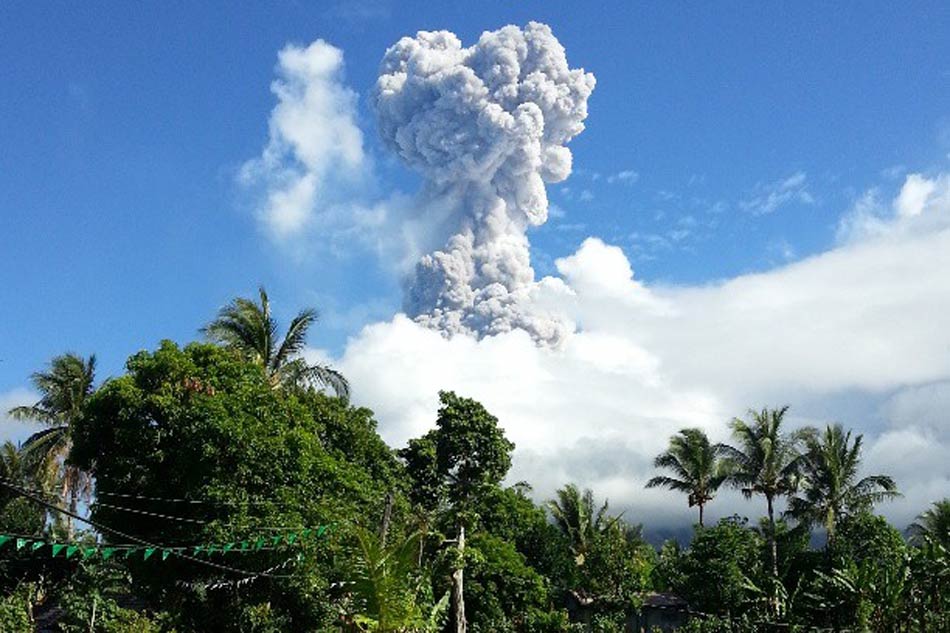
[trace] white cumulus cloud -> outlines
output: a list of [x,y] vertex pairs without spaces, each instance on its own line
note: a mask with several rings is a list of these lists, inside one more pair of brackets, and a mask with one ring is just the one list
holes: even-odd
[[269,139],[260,156],[245,163],[240,170],[239,179],[244,185],[261,188],[258,214],[269,233],[277,239],[296,235],[306,228],[320,208],[328,207],[339,181],[352,181],[359,178],[366,161],[362,133],[356,121],[357,96],[342,83],[343,55],[340,50],[320,39],[305,47],[289,45],[279,52],[276,78],[270,89],[278,99],[269,120]]
[[[357,402],[375,408],[383,436],[397,446],[429,429],[435,417],[437,390],[451,389],[480,400],[498,417],[517,446],[511,480],[528,479],[542,498],[569,480],[592,486],[635,519],[655,526],[678,524],[694,519],[683,501],[680,507],[672,493],[642,489],[653,472],[651,461],[672,433],[685,426],[705,427],[714,440],[727,440],[726,422],[749,407],[792,405],[793,424],[841,421],[866,434],[866,470],[894,474],[906,497],[881,509],[901,525],[947,491],[950,442],[945,414],[950,382],[950,333],[944,322],[950,303],[950,231],[938,218],[950,214],[950,201],[939,193],[944,176],[937,176],[917,219],[927,229],[906,230],[895,200],[893,217],[881,219],[890,230],[848,241],[827,252],[765,272],[702,286],[652,286],[638,282],[623,251],[591,237],[574,254],[557,261],[558,277],[543,279],[531,300],[540,309],[558,312],[577,329],[557,348],[537,346],[526,332],[515,330],[479,339],[460,334],[449,340],[401,315],[370,326],[352,339],[337,364],[351,378]],[[709,508],[714,516],[738,511],[754,516],[760,510],[728,492]]]

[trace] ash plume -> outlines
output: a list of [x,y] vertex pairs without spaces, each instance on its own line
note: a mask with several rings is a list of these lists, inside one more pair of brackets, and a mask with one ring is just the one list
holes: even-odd
[[424,175],[423,209],[449,236],[442,247],[421,257],[407,286],[405,309],[416,321],[447,334],[466,333],[480,337],[521,328],[542,344],[555,344],[571,329],[568,323],[530,308],[530,297],[537,287],[530,258],[526,228],[545,223],[549,207],[544,184],[562,181],[571,173],[572,155],[566,144],[584,129],[588,99],[595,85],[594,75],[568,66],[564,49],[546,25],[532,22],[522,29],[512,25],[482,35],[476,44],[465,49],[456,35],[448,31],[424,32],[400,40],[385,53],[374,93],[374,105],[382,140],[408,165]]

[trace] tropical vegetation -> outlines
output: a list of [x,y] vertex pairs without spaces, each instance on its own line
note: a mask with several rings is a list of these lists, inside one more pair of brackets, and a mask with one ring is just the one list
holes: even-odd
[[[0,446],[0,630],[191,632],[218,631],[459,632],[620,632],[647,625],[649,614],[676,612],[665,628],[689,632],[814,631],[936,632],[950,630],[950,498],[937,500],[903,531],[874,512],[899,493],[896,482],[886,475],[864,473],[861,436],[838,426],[792,428],[787,407],[757,409],[729,424],[733,436],[717,444],[702,429],[683,429],[670,438],[645,485],[683,494],[698,520],[691,531],[659,543],[644,538],[652,517],[618,513],[593,491],[570,481],[549,494],[537,494],[527,482],[508,482],[514,448],[502,423],[479,402],[450,391],[441,392],[430,430],[395,450],[381,439],[371,410],[350,404],[346,380],[329,367],[305,361],[306,335],[316,312],[302,310],[281,338],[263,288],[257,300],[235,299],[203,330],[208,340],[181,345],[168,341],[130,356],[121,374],[97,384],[94,357],[61,355],[32,377],[40,400],[11,413],[44,425],[21,445]],[[753,501],[749,515],[709,519],[731,487]]]

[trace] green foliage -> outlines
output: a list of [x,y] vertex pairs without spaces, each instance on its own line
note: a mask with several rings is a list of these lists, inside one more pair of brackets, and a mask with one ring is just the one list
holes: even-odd
[[120,606],[118,600],[126,596],[127,580],[125,572],[114,563],[104,563],[96,561],[81,562],[67,584],[57,589],[57,603],[61,612],[57,627],[64,633],[85,633],[92,631],[99,633],[157,633],[168,629],[144,613]]
[[272,386],[288,388],[328,387],[341,397],[349,398],[349,387],[347,381],[340,373],[327,366],[307,363],[300,355],[304,351],[308,330],[316,323],[318,316],[316,310],[309,308],[302,310],[291,322],[282,340],[277,338],[278,325],[271,313],[269,298],[264,288],[259,287],[259,304],[250,299],[238,297],[219,311],[218,316],[202,330],[210,340],[225,345],[264,369]]
[[697,506],[699,510],[699,524],[704,525],[704,506],[714,498],[716,492],[729,476],[728,464],[720,459],[721,449],[711,444],[705,432],[698,428],[688,428],[671,437],[669,449],[656,457],[653,466],[671,471],[674,476],[655,476],[647,482],[646,488],[663,487],[686,493],[689,507]]
[[437,469],[448,482],[448,497],[451,502],[461,506],[475,499],[477,495],[498,485],[507,473],[511,465],[511,453],[516,446],[505,438],[496,418],[487,412],[481,404],[471,399],[460,397],[449,391],[439,393],[441,404],[436,422],[437,428],[435,437]]
[[858,480],[863,435],[858,435],[852,440],[852,431],[846,431],[839,425],[828,425],[822,434],[810,433],[805,437],[806,452],[802,461],[803,493],[790,497],[788,514],[802,524],[808,526],[820,525],[826,529],[829,539],[834,539],[836,526],[839,521],[851,514],[869,511],[874,504],[898,495],[892,478],[882,475],[871,475]]
[[576,563],[582,566],[597,536],[610,528],[617,518],[608,516],[609,505],[607,501],[596,511],[592,489],[587,489],[582,492],[575,484],[567,484],[565,487],[556,491],[556,499],[550,500],[545,504],[555,523],[568,540]]
[[417,533],[389,545],[382,543],[378,536],[360,526],[350,526],[352,542],[350,556],[353,566],[350,586],[352,615],[351,619],[366,630],[381,633],[397,632],[411,630],[421,632],[431,630],[430,623],[438,624],[445,609],[445,603],[432,604],[431,596],[426,587],[427,578],[417,559],[421,535]]
[[[72,460],[83,468],[95,469],[98,493],[143,495],[149,497],[199,499],[214,503],[166,507],[159,511],[190,521],[167,520],[117,509],[114,502],[93,505],[93,520],[153,543],[228,542],[257,537],[269,526],[317,526],[355,517],[380,517],[384,496],[401,488],[402,467],[376,436],[369,410],[352,408],[315,392],[276,392],[261,365],[243,361],[228,350],[209,344],[192,344],[183,349],[166,340],[155,353],[141,352],[128,360],[128,374],[107,383],[92,397],[76,430]],[[305,561],[289,568],[289,579],[258,579],[241,592],[216,591],[205,593],[187,587],[221,578],[222,570],[180,559],[168,560],[160,568],[150,563],[131,564],[134,582],[148,588],[148,593],[185,614],[189,626],[226,630],[249,618],[256,630],[266,630],[261,618],[280,626],[302,629],[330,623],[336,617],[327,599],[319,599],[340,576],[337,541],[332,538],[304,548]],[[264,551],[242,554],[238,567],[257,571],[284,563],[295,553]],[[120,506],[144,512],[155,512],[155,503],[128,497]],[[119,534],[104,533],[110,540],[124,540]]]
[[950,550],[950,498],[945,498],[934,503],[932,507],[920,514],[917,519],[909,528],[913,541],[922,543],[928,541],[933,541]]
[[518,552],[523,555],[529,565],[551,581],[553,591],[567,586],[574,571],[575,564],[569,548],[569,541],[558,528],[550,523],[543,509],[537,505],[527,496],[529,490],[524,484],[507,488],[496,488],[486,493],[477,503],[480,529],[514,544]]
[[716,525],[696,530],[688,551],[678,556],[679,563],[671,580],[674,591],[685,598],[693,608],[704,613],[735,616],[749,610],[757,600],[759,592],[756,588],[763,584],[764,572],[762,564],[763,540],[757,531],[748,528],[744,519],[732,517],[720,520]]
[[[670,473],[650,483],[682,491],[699,508],[711,499],[726,472],[746,496],[765,496],[767,515],[755,529],[734,516],[709,527],[697,526],[687,548],[670,540],[658,552],[644,542],[639,528],[595,501],[594,493],[569,483],[547,504],[537,505],[527,484],[504,487],[513,449],[496,419],[476,401],[442,391],[435,428],[396,453],[380,438],[371,412],[319,391],[319,376],[302,376],[299,353],[314,314],[303,311],[281,342],[264,292],[259,303],[236,299],[208,329],[218,344],[162,345],[129,358],[126,373],[93,391],[93,360],[59,356],[43,374],[42,400],[19,414],[40,416],[52,426],[25,453],[9,443],[0,450],[0,476],[26,487],[65,486],[69,503],[82,497],[69,473],[94,474],[97,496],[89,509],[101,540],[172,545],[249,541],[263,534],[328,524],[335,526],[324,540],[194,561],[180,555],[164,560],[50,558],[8,546],[0,552],[0,630],[30,630],[32,613],[55,608],[62,632],[284,631],[432,633],[448,630],[450,589],[463,585],[468,628],[474,633],[621,632],[651,592],[670,592],[688,600],[693,615],[683,631],[698,633],[831,629],[925,633],[950,630],[950,500],[939,501],[910,527],[911,543],[868,508],[894,490],[886,476],[857,479],[861,440],[837,426],[790,436],[781,430],[785,409],[754,411],[750,422],[733,421],[736,447],[714,445],[697,429],[682,430],[655,463]],[[0,492],[0,526],[9,533],[60,535],[33,500]],[[67,460],[59,451],[52,480],[31,459],[64,438],[73,444]],[[774,516],[773,501],[792,494],[792,526]],[[833,536],[823,550],[810,547],[810,528],[822,524]],[[186,499],[197,503],[172,503],[158,499]],[[458,546],[465,527],[466,548]]]
[[[94,390],[96,359],[94,355],[86,358],[70,353],[53,357],[47,370],[31,374],[31,382],[42,398],[33,405],[15,407],[8,412],[15,419],[25,419],[43,423],[46,428],[30,436],[19,449],[22,474],[45,490],[57,491],[61,498],[61,503],[74,512],[81,500],[88,500],[91,484],[88,473],[64,461],[70,450],[73,430]],[[72,518],[53,515],[54,522],[64,519],[67,535],[72,536]]]
[[[4,486],[0,486],[0,526],[9,531],[21,534],[29,534],[40,533],[44,527],[45,514],[42,508],[33,502],[20,496],[15,492]],[[0,448],[0,478],[15,485],[28,488],[34,488],[35,481],[23,455],[12,442],[6,441]]]
[[553,608],[549,599],[550,594],[547,580],[530,566],[512,543],[492,535],[483,532],[471,538],[466,555],[466,588],[468,595],[466,602],[466,611],[472,633],[511,632],[527,630],[542,631],[552,623],[563,622],[563,613]]
[[579,585],[583,592],[594,599],[594,611],[600,613],[613,613],[625,615],[638,603],[639,595],[650,588],[650,579],[656,556],[655,552],[640,537],[638,527],[629,526],[618,518],[595,536],[585,562],[578,569]]
[[13,592],[0,598],[0,631],[28,631],[32,629],[32,605],[37,586],[31,583],[22,583],[17,586]]

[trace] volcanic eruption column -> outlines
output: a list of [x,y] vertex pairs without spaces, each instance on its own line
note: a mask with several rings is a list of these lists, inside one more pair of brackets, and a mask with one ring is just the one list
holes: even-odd
[[448,211],[451,236],[442,248],[421,257],[407,286],[405,309],[416,321],[449,335],[462,332],[480,337],[521,328],[542,344],[556,344],[570,328],[564,321],[531,308],[530,295],[536,287],[525,229],[543,224],[549,215],[545,184],[563,181],[571,172],[572,154],[565,144],[584,129],[588,99],[596,83],[593,74],[569,68],[563,48],[546,24],[530,23],[523,29],[511,25],[482,35],[476,45],[465,48],[451,31],[420,32],[413,38],[405,37],[386,51],[373,97],[381,138],[404,162],[424,175],[424,197],[430,207]]

